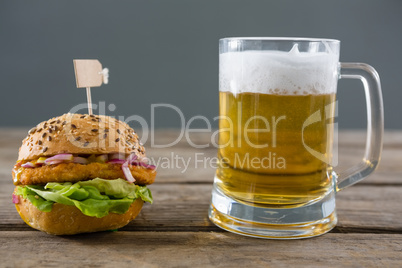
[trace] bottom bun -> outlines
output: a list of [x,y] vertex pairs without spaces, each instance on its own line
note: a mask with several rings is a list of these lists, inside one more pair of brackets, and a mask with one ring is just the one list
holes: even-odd
[[59,203],[54,203],[51,212],[43,212],[38,209],[29,201],[20,197],[20,202],[16,204],[16,208],[22,219],[31,227],[50,234],[57,235],[71,235],[81,233],[95,232],[118,229],[126,225],[138,215],[143,205],[144,201],[140,198],[136,199],[131,205],[128,211],[123,214],[110,213],[106,216],[101,218],[93,217],[85,215],[77,208],[73,206],[64,205]]

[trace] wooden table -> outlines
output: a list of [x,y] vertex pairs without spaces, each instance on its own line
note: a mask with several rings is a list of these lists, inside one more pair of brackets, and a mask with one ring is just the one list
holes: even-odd
[[[193,149],[185,139],[170,148],[148,148],[147,154],[155,158],[164,157],[169,158],[179,156],[193,159],[189,167],[184,173],[181,167],[159,168],[156,183],[151,186],[155,201],[153,205],[145,205],[139,216],[131,223],[117,232],[105,232],[72,236],[53,236],[31,229],[20,218],[11,201],[11,195],[13,188],[11,172],[22,139],[26,134],[26,130],[16,129],[0,129],[0,267],[57,267],[61,266],[80,267],[231,267],[283,266],[288,267],[300,266],[361,267],[402,267],[402,132],[386,132],[382,161],[376,173],[356,185],[337,194],[337,207],[339,222],[336,228],[323,236],[301,240],[265,240],[236,235],[219,229],[210,222],[207,215],[214,172],[213,168],[205,168],[194,161],[194,157],[215,157],[216,149],[212,147],[201,149]],[[337,170],[343,169],[358,162],[363,153],[365,134],[361,132],[341,132],[339,145],[340,164]],[[155,140],[160,144],[166,144],[177,139],[178,131],[157,131]],[[210,141],[210,135],[192,134],[190,137],[195,144],[204,144]]]

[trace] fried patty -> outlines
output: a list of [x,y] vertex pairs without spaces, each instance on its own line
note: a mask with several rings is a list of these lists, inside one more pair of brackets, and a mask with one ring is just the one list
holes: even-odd
[[[75,182],[99,178],[111,180],[125,177],[120,164],[98,163],[92,163],[84,165],[75,163],[61,163],[61,164],[45,166],[33,168],[20,168],[12,171],[13,180],[15,185],[45,184],[49,182]],[[152,184],[155,181],[156,171],[140,166],[130,166],[130,170],[135,180],[135,184],[142,185]]]

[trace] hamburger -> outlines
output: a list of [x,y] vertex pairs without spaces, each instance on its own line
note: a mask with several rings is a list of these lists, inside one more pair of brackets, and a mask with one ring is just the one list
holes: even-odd
[[118,229],[126,225],[138,215],[145,201],[152,204],[152,195],[147,185],[154,183],[156,173],[155,166],[149,164],[143,147],[136,132],[126,123],[107,116],[97,115],[73,114],[69,113],[40,123],[29,131],[19,150],[18,159],[12,171],[13,182],[16,186],[12,195],[12,199],[21,218],[31,227],[54,235],[70,235],[74,234]]

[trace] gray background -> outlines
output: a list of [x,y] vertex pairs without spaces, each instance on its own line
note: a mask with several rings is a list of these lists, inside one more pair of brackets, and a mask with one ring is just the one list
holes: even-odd
[[[116,105],[115,111],[106,111],[108,115],[121,115],[127,117],[135,114],[144,117],[150,124],[151,104],[168,103],[182,109],[187,121],[194,115],[203,115],[210,119],[218,115],[218,38],[234,36],[285,36],[335,38],[341,40],[341,61],[366,62],[375,67],[381,76],[385,109],[385,127],[391,129],[401,129],[402,114],[400,103],[402,99],[401,85],[402,73],[402,1],[347,0],[327,1],[247,1],[227,0],[195,1],[191,0],[89,1],[0,1],[0,71],[1,85],[0,126],[31,126],[49,118],[69,111],[73,106],[86,101],[85,89],[76,89],[72,58],[95,58],[110,69],[110,84],[92,90],[93,102],[105,101],[107,105],[112,103]],[[339,127],[344,128],[364,128],[366,123],[364,93],[359,81],[343,81],[339,82]],[[155,109],[155,128],[180,127],[178,114],[170,109]],[[193,126],[204,127],[205,123],[198,121]]]

